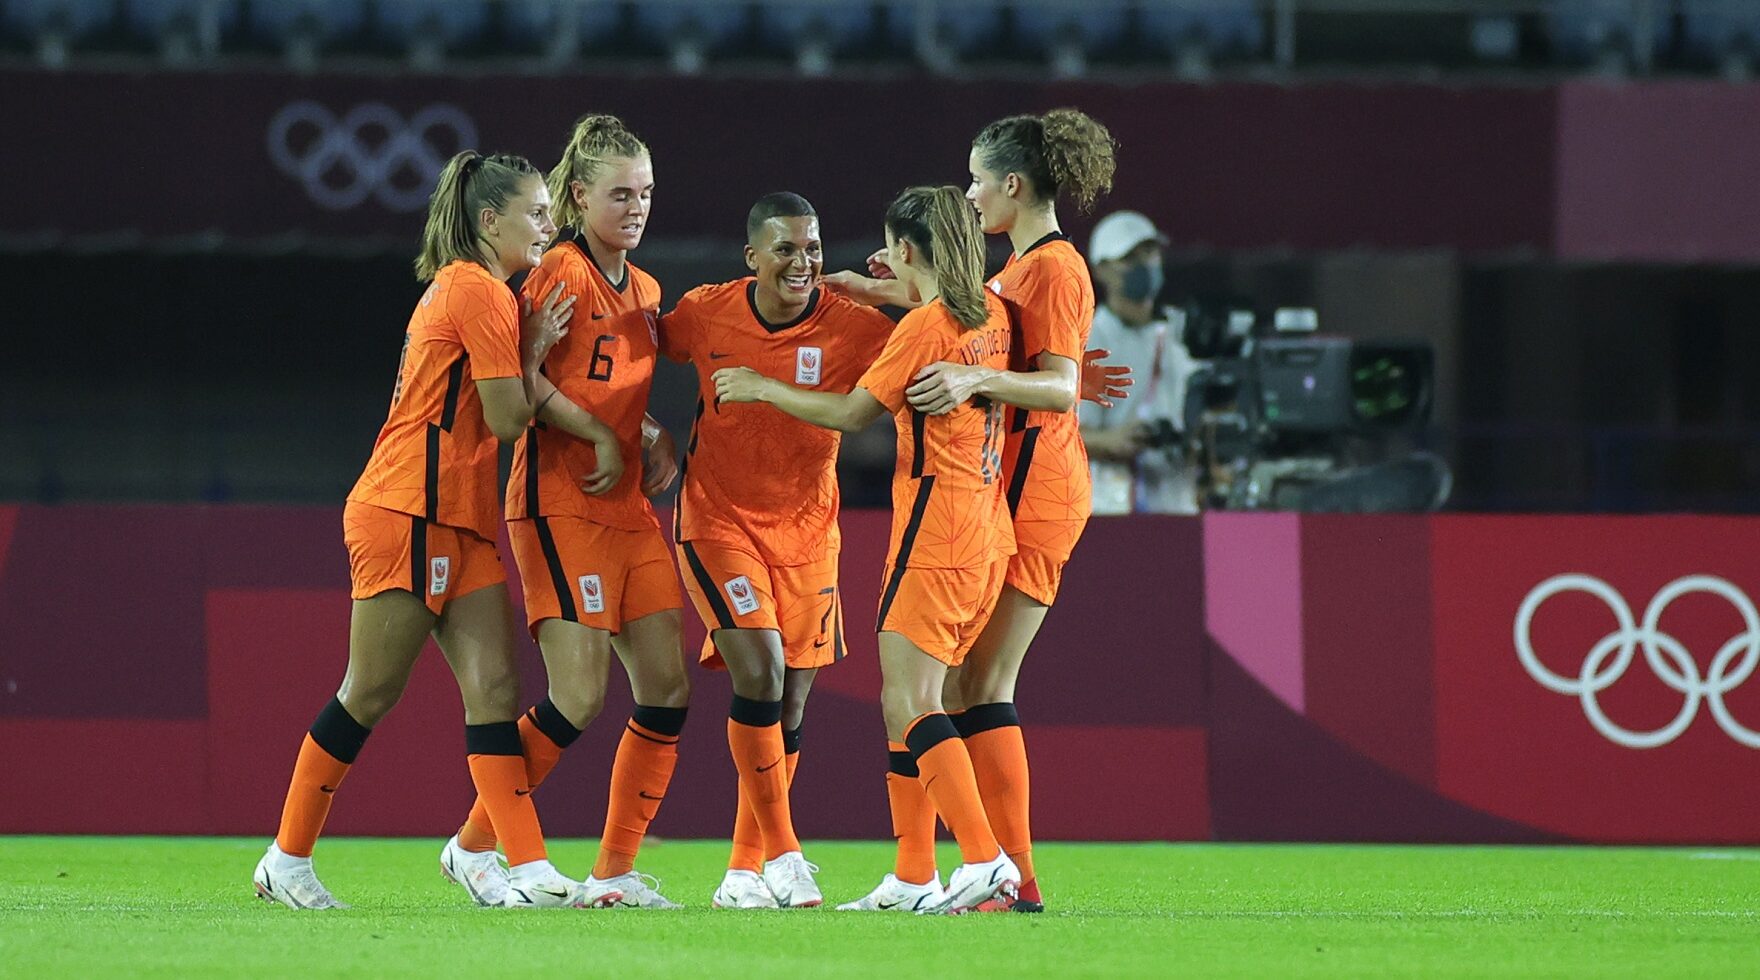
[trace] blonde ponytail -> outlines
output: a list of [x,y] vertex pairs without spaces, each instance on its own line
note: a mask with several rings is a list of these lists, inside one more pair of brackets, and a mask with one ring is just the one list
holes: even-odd
[[922,251],[926,262],[934,271],[941,302],[958,323],[970,330],[986,323],[989,313],[984,283],[985,255],[982,230],[973,210],[960,189],[954,186],[924,187],[907,188],[893,203],[886,214],[886,226],[895,239],[908,240]]
[[589,186],[595,182],[611,159],[619,157],[636,157],[648,155],[648,147],[629,130],[619,118],[605,114],[588,114],[576,121],[561,159],[549,173],[547,181],[552,201],[552,211],[557,224],[581,227],[585,217],[575,199],[571,185],[577,181]]

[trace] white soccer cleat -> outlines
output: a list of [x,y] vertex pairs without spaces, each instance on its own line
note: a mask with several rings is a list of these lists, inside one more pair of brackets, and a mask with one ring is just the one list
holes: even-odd
[[1020,877],[1019,870],[1006,853],[999,850],[997,857],[987,862],[960,865],[949,878],[948,886],[941,901],[921,910],[923,914],[963,914],[992,899],[1001,896],[1012,899],[1018,892]]
[[751,871],[729,869],[712,897],[712,907],[720,909],[779,909],[777,900],[759,874]]
[[764,882],[780,907],[787,908],[817,907],[823,903],[822,893],[812,875],[819,869],[806,860],[800,851],[791,851],[765,863],[762,875]]
[[463,888],[477,905],[487,907],[501,907],[506,901],[509,879],[509,873],[502,857],[495,851],[473,852],[463,849],[455,835],[447,841],[440,857],[441,871],[447,879]]
[[651,909],[679,909],[684,907],[668,899],[658,891],[660,883],[657,878],[633,870],[604,880],[589,876],[583,884],[586,893],[591,894],[601,890],[612,890],[620,893],[621,898],[614,903],[617,907]]
[[877,887],[867,895],[855,901],[838,905],[838,911],[894,911],[910,913],[920,912],[940,902],[944,895],[938,875],[927,884],[915,884],[903,881],[889,872]]
[[[523,864],[510,869],[507,892],[503,904],[505,908],[583,908],[590,904],[581,884],[561,874],[546,859]],[[601,906],[622,897],[617,892],[608,892],[595,897],[595,904]]]
[[314,872],[311,859],[292,856],[282,851],[272,842],[256,867],[253,877],[256,894],[263,900],[279,903],[293,909],[347,909],[348,905],[337,900],[319,880]]

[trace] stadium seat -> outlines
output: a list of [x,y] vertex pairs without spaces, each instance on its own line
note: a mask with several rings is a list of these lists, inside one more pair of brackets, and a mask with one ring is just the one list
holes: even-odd
[[1566,64],[1587,65],[1611,72],[1648,67],[1665,43],[1668,32],[1668,19],[1652,13],[1646,20],[1638,5],[1629,0],[1557,0],[1545,14],[1555,57]]
[[9,0],[0,5],[0,15],[8,32],[20,35],[30,44],[41,64],[54,68],[64,67],[73,46],[101,31],[109,24],[115,5],[105,0]]
[[783,45],[794,55],[798,71],[806,75],[825,75],[831,68],[834,56],[868,46],[874,41],[875,6],[865,0],[771,0],[763,4],[760,13],[761,34],[767,41]]
[[1129,0],[1021,0],[1014,9],[1015,40],[1021,51],[1046,58],[1054,75],[1061,77],[1079,76],[1085,72],[1087,61],[1101,51],[1115,47],[1126,39],[1131,23]]
[[1002,28],[1003,4],[998,0],[978,0],[943,2],[932,0],[893,0],[887,5],[889,30],[894,44],[915,52],[919,62],[934,71],[954,70],[961,62],[998,54],[1003,37]]
[[634,5],[634,21],[639,39],[666,51],[674,71],[684,74],[695,74],[703,69],[711,55],[729,51],[747,36],[749,21],[747,4],[738,0],[647,0]]
[[488,0],[379,0],[375,5],[377,27],[383,39],[405,51],[412,66],[422,71],[434,71],[442,67],[448,52],[472,45],[481,38],[488,20]]
[[1257,0],[1148,0],[1139,9],[1141,28],[1146,38],[1162,49],[1174,53],[1197,46],[1214,55],[1247,56],[1264,50],[1266,25]]
[[575,58],[583,45],[590,48],[609,43],[619,31],[624,6],[616,0],[505,0],[504,19],[509,39],[523,49],[537,52],[549,67],[560,67]]
[[1756,60],[1760,55],[1760,5],[1746,0],[1681,0],[1684,45],[1687,52],[1694,60],[1716,65],[1728,76],[1744,78],[1753,73]]
[[242,14],[237,0],[130,0],[126,8],[127,25],[131,33],[150,43],[159,51],[162,61],[170,65],[188,65],[215,57],[220,53],[222,35],[238,27]]

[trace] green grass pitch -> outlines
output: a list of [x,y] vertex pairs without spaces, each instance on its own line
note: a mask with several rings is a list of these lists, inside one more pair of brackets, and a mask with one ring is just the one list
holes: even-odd
[[[265,840],[199,838],[0,837],[0,977],[158,976],[621,976],[810,977],[1235,975],[1250,977],[1412,975],[1760,976],[1760,851],[1697,849],[1045,844],[1035,851],[1051,908],[1046,914],[933,918],[820,910],[732,912],[707,908],[727,850],[723,842],[650,840],[641,862],[687,910],[669,913],[628,910],[512,912],[476,909],[437,873],[438,840],[333,839],[319,845],[317,870],[351,911],[301,914],[255,900],[248,878]],[[857,898],[890,867],[891,843],[820,842],[807,845],[829,901]],[[593,841],[557,841],[551,856],[565,872],[584,876],[594,853]],[[942,849],[943,873],[958,862],[954,850]]]

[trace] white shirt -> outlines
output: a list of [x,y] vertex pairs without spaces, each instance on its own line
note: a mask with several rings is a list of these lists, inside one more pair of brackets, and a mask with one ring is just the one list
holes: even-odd
[[[1084,431],[1121,429],[1152,419],[1168,419],[1176,429],[1182,429],[1187,380],[1199,367],[1182,342],[1184,311],[1163,309],[1155,319],[1140,327],[1130,327],[1103,304],[1096,311],[1088,347],[1110,350],[1106,363],[1130,367],[1134,381],[1129,397],[1109,409],[1085,400],[1079,406],[1079,422]],[[1145,448],[1133,464],[1095,460],[1090,463],[1093,480],[1093,509],[1096,514],[1143,512],[1197,514],[1196,468],[1181,460],[1177,447]]]

